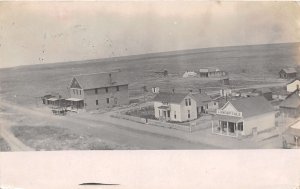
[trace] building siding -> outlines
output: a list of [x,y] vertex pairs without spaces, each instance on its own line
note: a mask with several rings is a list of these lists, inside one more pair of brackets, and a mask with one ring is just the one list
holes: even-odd
[[[197,105],[196,101],[192,98],[190,98],[188,95],[180,104],[181,110],[180,108],[181,116],[181,121],[188,121],[192,120],[197,119]],[[191,99],[191,105],[192,106],[186,106],[185,101],[185,99]],[[188,110],[190,110],[190,118],[188,118]]]
[[268,113],[260,115],[247,118],[244,118],[244,129],[243,134],[248,135],[252,134],[254,128],[257,128],[258,133],[259,132],[270,128],[275,127],[275,112],[272,112]]
[[[100,88],[97,89],[97,93],[96,95],[95,89],[84,90],[84,98],[85,108],[88,110],[98,109],[105,108],[110,108],[116,106],[124,105],[129,104],[129,102],[128,85],[121,85],[123,86],[119,86],[119,91],[117,91],[117,86],[115,86],[107,87],[108,91],[107,93],[106,91],[106,87]],[[98,105],[96,105],[96,100],[98,100]],[[107,103],[107,98],[109,99],[109,103]]]

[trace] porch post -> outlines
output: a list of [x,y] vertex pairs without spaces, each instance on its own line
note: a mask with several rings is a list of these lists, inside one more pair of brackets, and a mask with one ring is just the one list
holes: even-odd
[[223,127],[220,120],[219,121],[220,134],[222,134],[223,130]]
[[227,135],[229,135],[229,131],[228,127],[229,129],[228,125],[228,121],[227,120],[226,125],[227,131],[226,129]]
[[211,124],[212,126],[212,133],[214,133],[214,127],[213,129],[214,121],[213,119]]

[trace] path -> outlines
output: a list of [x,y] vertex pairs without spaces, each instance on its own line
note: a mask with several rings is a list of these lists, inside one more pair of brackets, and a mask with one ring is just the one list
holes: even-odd
[[21,141],[12,134],[10,130],[11,122],[10,122],[6,120],[0,119],[0,133],[3,139],[7,142],[11,149],[11,151],[30,151],[35,150],[31,148],[22,143]]

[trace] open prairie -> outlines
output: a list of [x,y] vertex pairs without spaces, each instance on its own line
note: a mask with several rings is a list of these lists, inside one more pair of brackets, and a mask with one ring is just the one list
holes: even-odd
[[[289,66],[296,66],[300,59],[300,43],[287,43],[285,44],[275,44],[211,48],[159,53],[105,59],[82,61],[24,66],[10,68],[0,69],[0,97],[6,100],[22,105],[35,105],[40,99],[37,98],[51,92],[59,92],[64,97],[68,97],[68,92],[67,88],[73,75],[94,73],[115,70],[119,69],[127,75],[130,85],[130,97],[134,98],[142,93],[142,85],[146,85],[148,89],[154,86],[159,86],[163,89],[174,87],[173,88],[186,90],[192,88],[201,88],[218,86],[218,82],[210,82],[192,78],[184,79],[180,76],[187,70],[192,70],[196,71],[202,67],[215,66],[229,73],[232,85],[242,85],[251,82],[262,82],[266,81],[270,82],[274,79],[278,78],[278,72],[281,68]],[[165,78],[156,72],[165,70],[164,69],[168,70],[169,77]]]

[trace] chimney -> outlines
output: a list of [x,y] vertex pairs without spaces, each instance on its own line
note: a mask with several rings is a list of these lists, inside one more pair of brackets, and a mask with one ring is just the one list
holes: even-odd
[[112,73],[109,73],[109,84],[112,84]]

